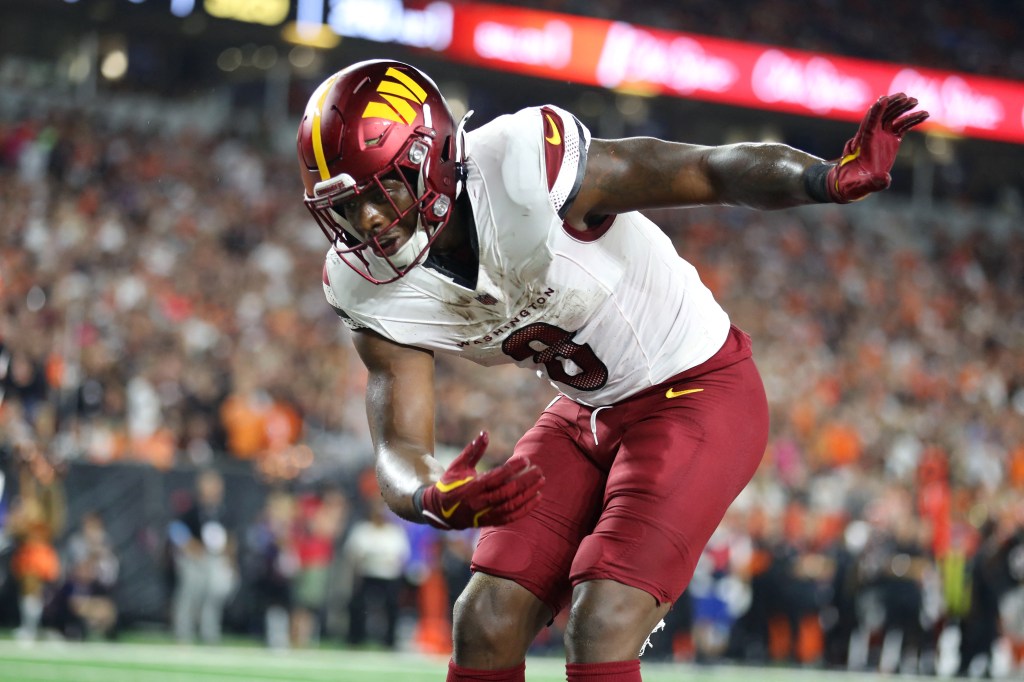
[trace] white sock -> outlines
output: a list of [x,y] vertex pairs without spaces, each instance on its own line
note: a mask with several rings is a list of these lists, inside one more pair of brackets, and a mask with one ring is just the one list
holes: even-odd
[[287,610],[281,606],[270,606],[265,613],[266,638],[268,647],[274,649],[285,649],[289,647],[289,615]]
[[42,598],[39,595],[31,594],[21,596],[20,607],[21,627],[25,633],[34,635],[37,632],[41,617],[43,608]]

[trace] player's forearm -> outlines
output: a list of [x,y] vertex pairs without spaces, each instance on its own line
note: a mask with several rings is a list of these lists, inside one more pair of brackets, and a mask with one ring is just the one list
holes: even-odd
[[383,498],[390,508],[401,517],[412,520],[420,520],[412,500],[416,490],[437,480],[445,470],[432,455],[434,444],[434,426],[433,358],[430,353],[395,344],[371,333],[356,334],[356,347],[369,371],[366,399],[367,414],[376,457],[376,473]]
[[415,506],[413,499],[417,490],[438,480],[445,470],[432,455],[421,450],[405,447],[384,447],[377,449],[376,468],[377,477],[382,496],[391,510],[403,519],[422,522],[422,516]]
[[827,168],[822,159],[783,144],[775,143],[743,143],[713,148],[707,155],[706,171],[721,203],[760,209],[779,209],[826,201],[816,184],[819,180],[823,183],[825,176],[817,177],[816,171]]

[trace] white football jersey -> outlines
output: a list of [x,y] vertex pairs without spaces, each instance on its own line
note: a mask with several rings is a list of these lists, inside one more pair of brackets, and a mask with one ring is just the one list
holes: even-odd
[[610,405],[706,361],[723,345],[731,325],[728,316],[700,280],[694,267],[678,256],[669,237],[638,211],[615,216],[586,234],[565,226],[563,219],[582,181],[591,134],[574,116],[556,107],[546,105],[503,116],[468,134],[468,175],[465,188],[472,206],[479,251],[479,272],[473,290],[427,264],[414,267],[406,276],[388,284],[374,285],[353,271],[330,248],[324,270],[324,289],[329,302],[353,329],[368,328],[393,341],[437,352],[459,355],[484,366],[511,362],[539,371],[572,399],[590,406]]

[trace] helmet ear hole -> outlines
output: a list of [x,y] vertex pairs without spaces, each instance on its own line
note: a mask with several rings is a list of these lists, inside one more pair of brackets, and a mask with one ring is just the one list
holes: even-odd
[[440,158],[441,161],[446,163],[451,159],[452,143],[452,136],[446,136],[443,143],[441,147]]
[[406,167],[400,167],[400,170],[404,178],[411,186],[415,187],[418,180],[419,174],[416,170]]

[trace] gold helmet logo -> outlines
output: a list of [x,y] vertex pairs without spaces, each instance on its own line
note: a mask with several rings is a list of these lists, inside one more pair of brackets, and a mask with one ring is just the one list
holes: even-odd
[[385,79],[377,86],[377,91],[386,102],[374,101],[368,103],[361,118],[381,118],[401,123],[410,124],[416,119],[417,113],[412,104],[423,105],[427,95],[424,89],[406,74],[390,66],[385,73]]

